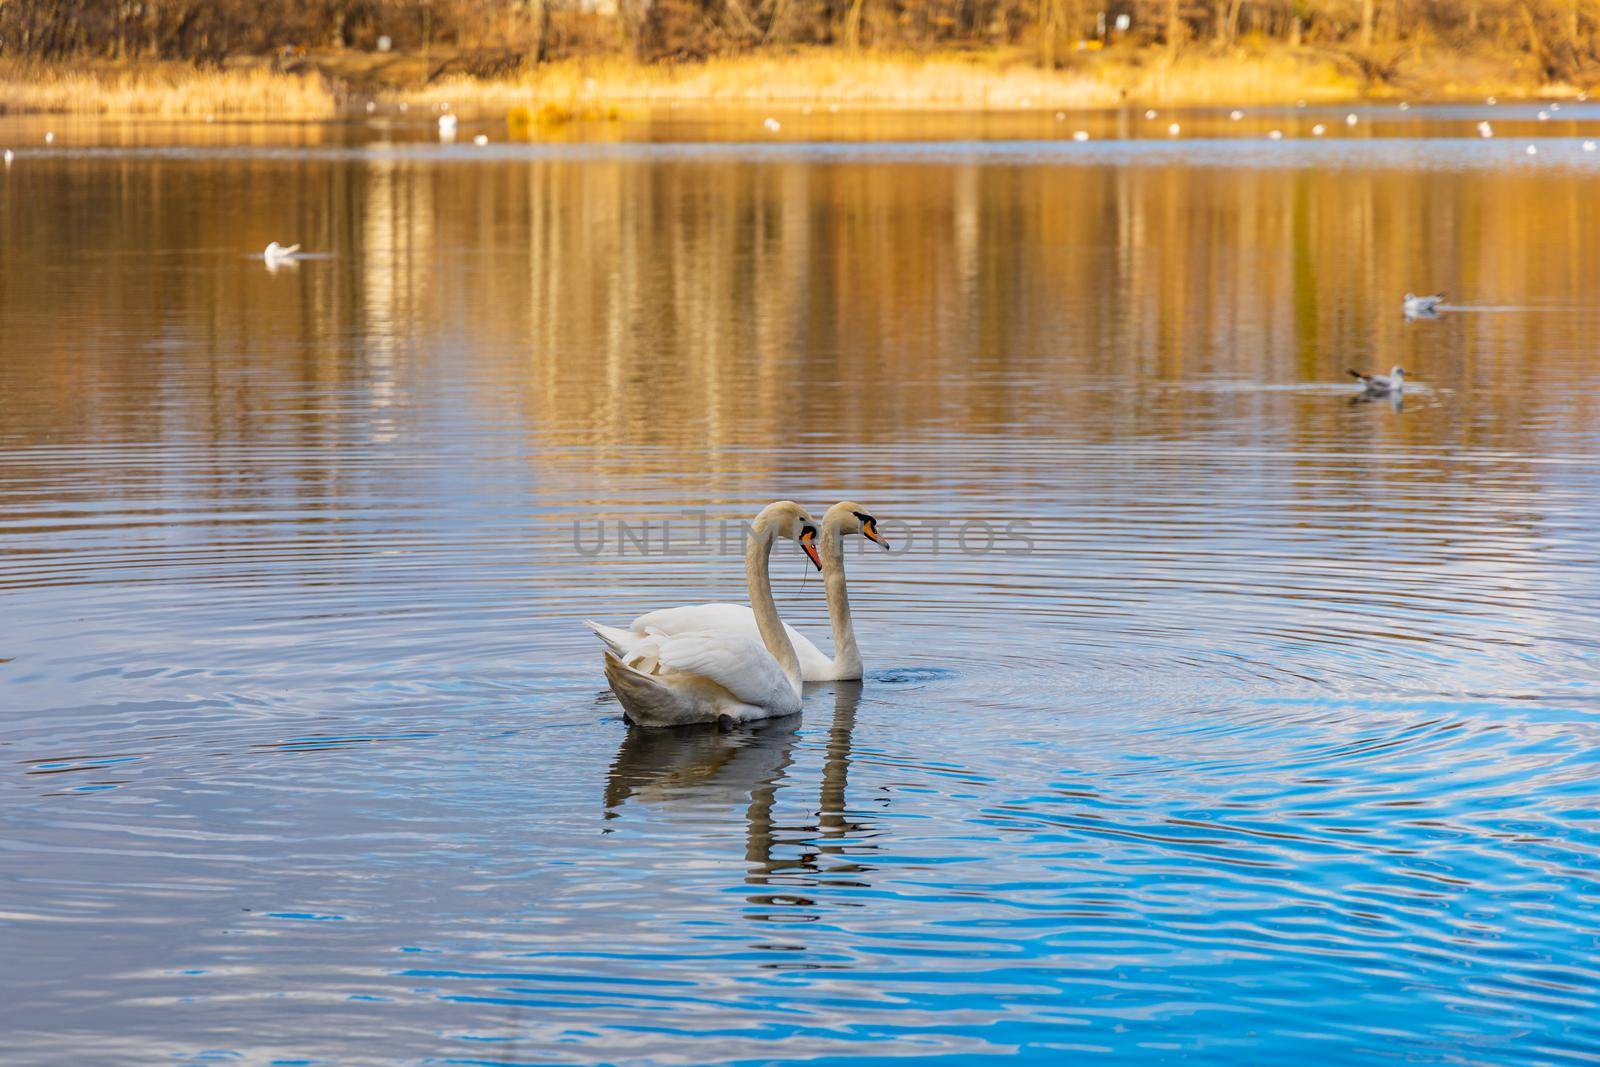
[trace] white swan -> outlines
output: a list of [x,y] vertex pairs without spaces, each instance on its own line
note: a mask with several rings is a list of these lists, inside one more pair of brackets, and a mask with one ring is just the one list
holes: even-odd
[[653,629],[643,633],[585,622],[607,644],[604,672],[632,724],[653,728],[708,722],[738,723],[798,713],[801,709],[801,677],[795,651],[773,602],[767,561],[775,538],[783,537],[798,541],[816,566],[817,523],[797,503],[782,501],[766,506],[753,523],[745,557],[747,587],[759,640],[738,632],[712,628],[683,630],[672,634]]
[[[877,520],[860,504],[845,500],[829,508],[822,521],[820,538],[821,562],[835,653],[831,659],[802,634],[786,624],[784,628],[795,649],[803,681],[856,680],[863,676],[863,667],[856,642],[846,588],[843,536],[860,534],[888,549],[888,543],[877,529]],[[758,635],[757,621],[750,607],[740,604],[718,603],[659,610],[641,616],[630,623],[629,631],[641,637],[649,633],[671,634],[705,630],[728,631],[754,640]]]

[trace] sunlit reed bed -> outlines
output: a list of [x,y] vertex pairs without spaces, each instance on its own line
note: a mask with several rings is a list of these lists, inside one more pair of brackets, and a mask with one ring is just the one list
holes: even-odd
[[241,69],[205,69],[179,63],[163,63],[123,68],[74,68],[45,64],[11,64],[0,66],[0,108],[12,112],[152,115],[170,117],[207,117],[317,119],[334,117],[339,112],[339,96],[321,75],[279,73],[260,67]]
[[[496,77],[452,76],[389,81],[375,55],[341,51],[315,55],[296,73],[278,72],[259,59],[244,59],[223,69],[164,62],[75,66],[48,63],[0,62],[0,111],[319,120],[358,110],[362,102],[423,104],[482,111],[518,108],[559,118],[615,117],[618,107],[670,105],[714,107],[817,106],[859,109],[1025,110],[1032,108],[1092,108],[1131,102],[1165,105],[1261,104],[1341,100],[1397,93],[1398,87],[1372,80],[1349,55],[1329,50],[1281,46],[1189,51],[1173,55],[1159,49],[1078,54],[1061,70],[1039,65],[1033,52],[1014,48],[958,52],[856,52],[821,47],[767,51],[688,62],[645,63],[622,55],[598,55],[518,68]],[[1441,76],[1433,90],[1448,97],[1481,93],[1576,95],[1573,87],[1544,85],[1509,64],[1488,75],[1483,59],[1449,53],[1426,60]]]
[[1348,98],[1362,91],[1359,82],[1326,58],[1294,52],[1238,53],[1223,56],[1149,57],[1147,61],[1102,59],[1078,69],[1053,70],[999,54],[850,54],[820,49],[787,54],[714,58],[697,63],[647,65],[617,58],[552,63],[506,79],[484,80],[462,76],[442,80],[423,89],[395,94],[396,99],[465,107],[504,107],[554,101],[586,107],[633,103],[672,103],[721,105],[806,104],[902,108],[1001,108],[1105,106],[1127,99],[1172,103],[1257,102]]

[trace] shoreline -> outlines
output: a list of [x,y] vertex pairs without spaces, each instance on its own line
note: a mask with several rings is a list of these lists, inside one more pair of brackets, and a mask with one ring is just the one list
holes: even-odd
[[1365,76],[1353,58],[1339,51],[1277,46],[1171,55],[1157,48],[1079,55],[1068,69],[1043,69],[1016,51],[854,54],[823,48],[752,53],[682,64],[647,64],[612,56],[558,61],[495,78],[427,76],[433,59],[352,52],[316,53],[279,70],[272,61],[247,57],[215,69],[179,63],[117,64],[0,63],[0,115],[47,114],[326,121],[362,113],[367,102],[488,111],[525,109],[529,120],[545,124],[616,116],[616,109],[667,106],[719,109],[826,107],[852,111],[1002,112],[1046,109],[1081,110],[1131,105],[1167,107],[1352,102],[1371,100],[1456,101],[1495,94],[1511,99],[1577,97],[1579,87],[1541,82],[1504,56],[1422,53],[1399,76],[1381,83]]

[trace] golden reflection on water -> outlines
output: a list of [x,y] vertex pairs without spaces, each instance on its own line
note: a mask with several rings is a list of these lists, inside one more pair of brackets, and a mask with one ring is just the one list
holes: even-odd
[[[501,493],[588,519],[701,505],[731,517],[786,479],[867,500],[898,518],[968,506],[999,522],[1046,509],[1052,441],[1112,446],[1159,439],[1288,451],[1287,477],[1347,522],[1372,504],[1354,471],[1457,501],[1462,512],[1537,492],[1541,468],[1520,463],[1492,471],[1503,493],[1476,497],[1446,450],[1478,449],[1538,456],[1591,449],[1597,393],[1591,351],[1600,281],[1600,210],[1592,179],[1567,172],[1239,169],[1204,167],[589,159],[475,163],[203,156],[195,159],[43,159],[6,177],[0,217],[1,431],[9,446],[124,446],[71,460],[23,450],[8,465],[15,518],[30,523],[106,502],[214,500],[224,508],[264,507],[302,525],[335,520],[358,499],[389,508],[383,457],[398,451],[438,452],[443,483],[494,469],[482,447],[525,454],[527,484]],[[1400,365],[1421,383],[1400,412],[1351,408],[1345,368]],[[1442,289],[1460,303],[1496,308],[1406,324],[1398,311],[1403,292]],[[1196,477],[1221,485],[1262,476],[1200,451],[1162,476],[1174,490]],[[269,240],[300,241],[315,258],[269,273],[257,253]],[[1138,514],[1123,477],[1107,471],[1079,489]],[[1032,442],[1030,456],[968,444],[951,453],[952,437]],[[1354,491],[1319,492],[1331,462],[1352,471]],[[1493,520],[1531,544],[1522,502]],[[449,451],[474,433],[519,442]],[[1394,516],[1397,531],[1431,518]]]
[[[24,439],[190,432],[248,436],[273,414],[270,398],[337,383],[403,409],[441,388],[469,385],[479,418],[519,420],[541,436],[593,445],[592,459],[682,467],[682,456],[778,439],[797,428],[870,441],[902,440],[922,432],[1073,427],[1092,436],[1186,432],[1185,404],[1138,405],[1126,385],[1223,379],[1253,384],[1340,383],[1345,368],[1403,365],[1436,390],[1478,389],[1498,435],[1594,415],[1583,348],[1600,282],[1600,260],[1586,253],[1600,233],[1593,180],[1568,174],[1440,173],[1047,166],[591,161],[438,165],[377,159],[361,163],[123,161],[108,182],[102,162],[45,161],[6,179],[0,320],[7,324],[5,430]],[[1460,302],[1522,309],[1449,314],[1442,322],[1403,323],[1399,294],[1437,288]],[[321,257],[270,273],[251,254],[272,239],[298,240]],[[1328,405],[1306,405],[1302,420],[1334,418]],[[1405,435],[1409,423],[1391,419],[1384,432]],[[1468,444],[1482,419],[1459,428]]]

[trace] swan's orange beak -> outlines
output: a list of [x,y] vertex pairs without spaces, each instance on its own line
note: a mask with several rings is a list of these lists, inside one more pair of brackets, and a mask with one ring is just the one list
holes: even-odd
[[890,549],[889,543],[877,530],[875,519],[869,519],[862,525],[862,532],[864,536],[883,547],[886,551]]
[[816,548],[816,530],[808,526],[802,530],[799,539],[799,543],[818,571],[822,570],[822,564]]

